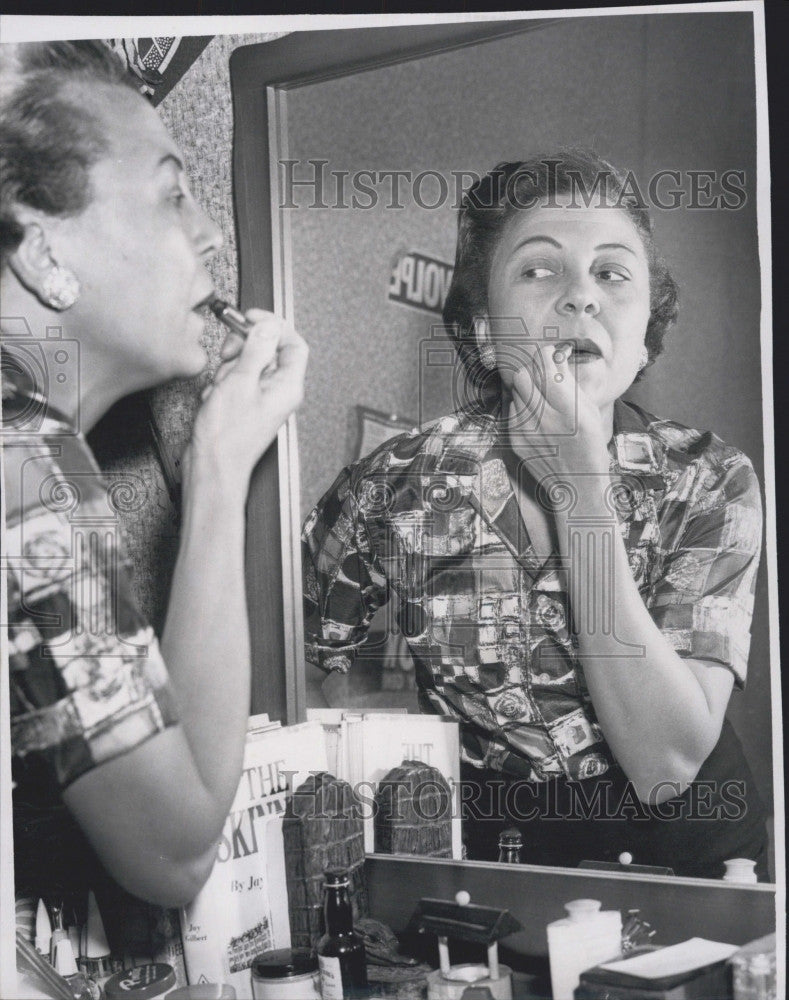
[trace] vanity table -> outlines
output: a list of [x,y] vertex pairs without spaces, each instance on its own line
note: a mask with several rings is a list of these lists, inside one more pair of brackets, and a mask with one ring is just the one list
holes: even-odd
[[523,929],[504,940],[501,950],[503,960],[513,969],[513,1000],[530,1000],[550,997],[546,924],[565,915],[563,903],[576,898],[600,899],[604,909],[628,910],[637,908],[657,932],[654,942],[667,946],[695,937],[740,945],[775,931],[775,886],[767,884],[744,886],[709,880],[477,862],[461,862],[368,854],[365,865],[371,916],[400,933],[407,927],[419,897],[453,899],[458,891],[466,890],[475,904],[507,908]]

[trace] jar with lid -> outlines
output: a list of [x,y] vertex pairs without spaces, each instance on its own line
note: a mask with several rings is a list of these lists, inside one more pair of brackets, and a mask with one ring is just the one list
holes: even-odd
[[318,944],[317,951],[320,971],[321,993],[323,1000],[344,1000],[369,997],[369,991],[366,968],[366,954],[363,939],[353,930],[353,919],[349,888],[350,883],[348,871],[343,869],[332,869],[325,872],[324,897],[325,932]]
[[120,972],[108,979],[104,986],[105,1000],[157,1000],[169,994],[176,986],[176,974],[170,965],[163,963],[156,963],[137,966]]
[[499,836],[497,861],[500,863],[521,864],[521,852],[523,844],[521,832],[515,827],[511,827],[504,830]]
[[251,965],[252,989],[252,997],[256,1000],[321,1000],[319,968],[317,957],[304,949],[291,949],[287,948],[268,951],[257,956]]
[[755,869],[756,861],[745,858],[734,858],[724,861],[725,873],[723,877],[723,881],[745,884],[756,884],[758,880]]

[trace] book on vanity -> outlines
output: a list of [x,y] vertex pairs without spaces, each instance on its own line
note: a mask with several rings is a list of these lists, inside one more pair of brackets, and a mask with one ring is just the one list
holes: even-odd
[[375,849],[374,816],[372,809],[372,799],[379,783],[387,773],[406,760],[422,762],[436,768],[449,783],[452,799],[452,858],[462,859],[461,826],[459,804],[460,763],[458,722],[448,717],[395,712],[325,708],[310,709],[306,710],[308,719],[319,722],[324,726],[329,771],[352,785],[361,804],[364,819],[365,851],[372,854]]
[[327,770],[325,739],[320,723],[310,722],[284,727],[261,716],[250,717],[243,768],[236,795],[222,832],[216,861],[207,882],[194,900],[180,911],[185,963],[190,984],[224,982],[234,986],[239,996],[248,996],[251,962],[261,951],[291,946],[282,821],[288,796],[313,773]]

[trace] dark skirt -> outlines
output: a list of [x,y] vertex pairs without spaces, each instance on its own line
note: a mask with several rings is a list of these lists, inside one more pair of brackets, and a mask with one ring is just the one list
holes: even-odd
[[584,861],[617,862],[622,852],[630,853],[634,864],[669,867],[680,877],[721,878],[725,872],[724,861],[738,856],[754,860],[759,881],[768,881],[766,812],[735,732],[726,720],[718,743],[689,788],[658,806],[648,807],[641,803],[622,771],[616,767],[600,777],[572,782],[561,778],[537,784],[512,774],[463,766],[463,836],[469,860],[497,860],[499,832],[510,825],[520,828],[523,838],[522,863],[575,868]]

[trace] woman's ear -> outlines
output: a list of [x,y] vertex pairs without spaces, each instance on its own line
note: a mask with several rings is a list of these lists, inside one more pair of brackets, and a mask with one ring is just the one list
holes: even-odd
[[41,224],[32,215],[27,218],[17,217],[23,233],[20,243],[8,258],[9,266],[21,284],[34,293],[40,292],[44,278],[53,265],[48,235]]
[[489,322],[488,315],[484,314],[475,318],[473,322],[474,335],[476,343],[478,355],[481,363],[483,367],[491,371],[496,368],[496,357],[493,343],[490,337]]
[[24,213],[18,219],[23,231],[22,240],[8,258],[8,266],[21,285],[38,298],[41,303],[59,311],[69,308],[76,302],[80,292],[79,280],[71,270],[58,264],[53,256],[48,228],[36,215]]

